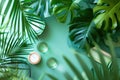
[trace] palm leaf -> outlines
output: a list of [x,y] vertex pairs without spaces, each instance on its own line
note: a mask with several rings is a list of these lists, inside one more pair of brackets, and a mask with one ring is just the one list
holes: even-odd
[[47,72],[47,76],[52,80],[58,80],[56,77],[48,73]]
[[25,74],[21,71],[17,70],[19,69],[14,69],[6,68],[4,69],[0,68],[0,80],[19,80],[17,79],[22,80],[33,80],[31,79]]
[[94,79],[94,75],[93,77],[92,72],[86,64],[82,59],[83,58],[80,58],[78,54],[75,54],[76,58],[79,62],[79,64],[83,64],[79,66],[82,66],[83,70],[84,72],[84,70],[88,72],[85,72],[85,74],[90,78],[88,79],[93,80]]
[[35,41],[36,38],[37,40],[38,36],[39,35],[43,32],[43,31],[45,27],[45,25],[44,21],[41,20],[39,16],[35,15],[35,14],[30,12],[31,8],[31,7],[26,4],[27,3],[29,4],[31,0],[30,1],[28,0],[20,1],[22,0],[1,0],[0,5],[0,14],[5,16],[1,16],[0,19],[0,26],[4,26],[2,25],[7,24],[6,30],[8,30],[8,31],[16,33],[16,31],[18,35],[22,33],[23,36],[24,34],[24,36],[29,38],[31,41]]
[[[28,66],[27,59],[25,57],[21,56],[18,55],[28,55],[29,51],[33,50],[31,48],[31,44],[28,43],[28,40],[23,38],[23,36],[17,35],[15,34],[17,33],[9,33],[7,32],[3,34],[0,34],[0,68],[4,68],[4,69],[8,68],[13,69],[19,69],[24,70],[22,69],[27,69],[27,67],[21,67],[18,65],[24,65]],[[3,76],[2,78],[6,77],[7,76]],[[1,80],[1,76],[0,78]]]
[[3,57],[13,55],[17,53],[17,54],[21,54],[22,52],[23,55],[29,53],[27,52],[32,50],[31,44],[27,42],[29,41],[25,39],[23,39],[23,36],[17,36],[14,32],[13,34],[7,33],[0,35],[0,41],[1,39],[0,44],[0,56],[5,56]]
[[52,0],[51,5],[54,6],[53,9],[53,14],[57,16],[55,17],[59,20],[58,21],[62,22],[66,22],[67,19],[69,14],[70,14],[71,19],[70,19],[71,21],[74,17],[78,16],[79,13],[77,12],[78,8],[80,11],[83,10],[87,9],[88,8],[92,8],[93,4],[93,0],[78,0],[80,1],[76,0]]
[[28,40],[23,39],[23,37],[22,36],[18,36],[14,33],[10,34],[12,33],[3,33],[5,34],[1,34],[0,37],[0,63],[1,65],[0,66],[4,65],[3,66],[10,64],[27,64],[26,59],[25,57],[21,57],[18,55],[27,55],[29,52],[30,51],[32,50],[31,44],[28,43]]
[[105,30],[109,30],[114,29],[118,26],[120,21],[120,16],[119,18],[120,14],[119,15],[120,11],[119,9],[120,7],[120,1],[118,0],[98,0],[97,6],[94,8],[94,12],[96,17],[95,17],[94,21],[96,25],[97,28],[103,28]]
[[72,62],[66,57],[63,57],[66,62],[70,67],[78,79],[79,78],[81,80],[83,80],[84,79],[82,75],[79,71],[73,64],[74,63],[70,63]]
[[64,75],[66,79],[71,80],[73,79],[69,73],[68,72],[64,72],[63,75]]
[[[99,50],[99,47],[97,51],[99,55],[100,61],[102,65],[101,66],[102,66],[102,70],[101,73],[104,73],[102,75],[103,76],[103,79],[109,79],[110,80],[110,77],[109,77],[110,76],[109,70],[106,63],[101,51]],[[103,72],[102,72],[103,71]],[[104,76],[105,76],[105,77]]]
[[[120,77],[118,76],[120,76],[119,69],[120,66],[116,57],[115,51],[114,48],[112,38],[111,40],[110,35],[107,36],[109,45],[107,46],[110,46],[110,50],[112,57],[112,62],[111,66],[112,66],[110,71],[112,72],[110,73],[117,75],[112,77],[112,78],[116,80],[119,80]],[[115,69],[115,67],[116,67],[116,68]]]
[[[94,59],[94,55],[90,55],[93,53],[91,53],[89,47],[90,49],[89,45],[87,51],[88,53],[86,54],[89,54],[89,57],[88,57],[92,66],[92,69],[89,67],[87,63],[85,63],[84,58],[81,56],[82,55],[76,52],[75,53],[74,55],[79,65],[82,67],[83,71],[84,72],[79,71],[79,69],[77,65],[74,65],[71,58],[70,59],[65,56],[63,56],[63,58],[68,66],[69,66],[71,71],[70,71],[67,69],[60,74],[63,74],[66,80],[70,80],[74,79],[74,75],[73,77],[70,73],[72,71],[75,75],[78,78],[75,80],[118,80],[120,79],[119,75],[120,76],[119,68],[120,66],[118,63],[118,59],[116,57],[114,52],[114,48],[112,43],[112,39],[111,41],[110,37],[108,37],[111,55],[110,63],[112,64],[106,63],[106,62],[103,54],[100,48],[97,44],[95,44],[96,48],[96,52],[98,53],[99,57],[101,63],[96,62]],[[52,79],[57,78],[59,79],[59,77],[56,77],[52,74],[48,73],[50,78]],[[42,79],[44,80],[44,78]]]
[[[83,69],[83,70],[85,73],[87,78],[86,79],[83,75],[81,76],[85,79],[80,79],[81,77],[80,76],[78,77],[80,80],[119,80],[120,76],[119,78],[120,74],[119,71],[119,67],[117,59],[115,56],[114,49],[112,45],[112,41],[111,43],[112,39],[111,41],[109,39],[110,46],[109,44],[110,48],[111,56],[112,56],[111,60],[112,64],[110,65],[113,67],[109,67],[106,65],[108,65],[105,60],[103,55],[102,54],[104,53],[101,52],[99,47],[97,47],[97,51],[101,62],[99,65],[98,63],[94,61],[94,56],[90,54],[89,58],[93,67],[93,73],[92,72],[91,68],[90,70],[89,67],[84,61],[81,56],[77,53],[75,54],[76,58],[80,64]],[[68,59],[66,60],[65,58],[65,60],[70,67],[75,68],[71,61]],[[79,71],[78,75],[80,73]],[[113,75],[114,74],[116,75]]]

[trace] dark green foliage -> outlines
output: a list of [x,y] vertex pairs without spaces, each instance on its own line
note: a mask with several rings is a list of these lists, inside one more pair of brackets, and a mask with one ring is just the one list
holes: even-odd
[[[91,22],[91,19],[93,18],[88,17],[90,18],[82,16],[80,17],[78,19],[78,17],[74,19],[71,23],[69,33],[70,31],[70,40],[72,41],[73,45],[74,45],[78,48],[84,48],[86,44],[91,43],[89,44],[93,43],[91,42],[93,39],[93,35],[97,35],[99,33],[97,33],[95,28],[93,27],[95,26],[93,22]],[[92,11],[91,9],[86,10],[89,11],[91,13],[90,16],[92,16]]]
[[[109,49],[107,43],[106,45],[107,39],[106,41],[106,36],[109,32],[111,35],[111,37],[115,44],[116,43],[117,45],[118,41],[115,42],[116,39],[115,39],[114,34],[118,39],[119,35],[118,32],[120,31],[119,24],[119,18],[118,16],[119,12],[118,8],[119,0],[112,3],[112,1],[106,0],[100,0],[96,1],[97,3],[98,4],[94,4],[94,2],[88,3],[88,4],[84,6],[77,9],[77,13],[80,13],[75,15],[78,17],[74,17],[73,20],[71,20],[69,28],[70,35],[69,36],[72,46],[78,49],[83,48],[85,48],[86,44],[92,47],[91,48],[94,46],[93,43],[94,42],[96,42],[99,46],[100,44],[100,47],[108,52],[109,52]],[[85,6],[90,5],[92,3],[93,3],[92,7],[88,7],[86,8]],[[83,9],[84,10],[80,9],[81,8],[83,8],[83,7],[85,8]],[[83,0],[80,2],[85,1]],[[116,52],[117,54],[119,53],[117,52]],[[90,0],[85,0],[88,1]]]
[[[93,1],[87,0],[82,0],[84,1],[80,1],[79,8],[78,7],[77,12],[78,14],[73,19],[70,23],[69,31],[70,33],[69,37],[70,35],[70,40],[72,44],[72,46],[73,46],[78,49],[81,48],[85,48],[85,46],[89,44],[91,46],[93,46],[93,41],[95,41],[99,42],[99,37],[97,36],[101,36],[97,33],[99,32],[98,29],[95,28],[95,25],[93,21],[92,20],[94,16],[93,15],[93,10],[92,10],[94,6],[95,5]],[[86,5],[84,4],[85,2],[86,4]]]

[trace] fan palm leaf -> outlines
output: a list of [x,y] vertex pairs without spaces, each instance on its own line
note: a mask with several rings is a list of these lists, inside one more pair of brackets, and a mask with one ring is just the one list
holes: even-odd
[[[1,34],[0,37],[0,67],[7,67],[12,68],[11,65],[14,64],[28,64],[27,61],[28,60],[24,57],[18,55],[28,55],[29,51],[33,50],[32,49],[32,47],[30,43],[28,43],[28,40],[23,38],[23,36],[17,35],[15,34],[17,33],[3,33],[5,34]],[[19,66],[15,67],[17,66],[12,66],[17,68]]]
[[[2,25],[7,24],[6,30],[8,30],[8,31],[16,33],[16,31],[18,35],[21,34],[28,38],[29,38],[30,41],[36,41],[34,40],[38,38],[38,34],[39,36],[43,31],[45,29],[45,25],[44,21],[41,20],[40,17],[31,12],[30,13],[31,7],[27,5],[30,4],[31,2],[31,0],[1,0],[0,3],[0,13],[2,16],[0,18],[0,26],[4,26]],[[26,4],[27,2],[28,4]]]
[[[12,80],[16,79],[14,80],[18,79],[18,76],[20,80],[26,80],[30,79],[26,76],[24,76],[20,77],[19,74],[21,75],[23,74],[19,73],[21,71],[16,71],[16,73],[12,73],[16,69],[21,70],[25,70],[29,69],[29,68],[26,57],[22,56],[18,56],[21,55],[27,55],[29,51],[33,50],[30,48],[32,48],[30,43],[28,43],[28,40],[23,38],[24,37],[19,35],[18,37],[17,33],[13,33],[5,32],[2,34],[0,34],[0,78],[1,80],[3,79],[8,80]],[[20,65],[24,65],[24,67],[18,66]],[[10,72],[9,72],[8,68],[9,70],[10,68]],[[14,69],[14,70],[12,70],[11,69]],[[13,71],[12,72],[11,74],[11,71]]]
[[1,35],[0,36],[0,48],[1,52],[0,50],[0,55],[7,56],[5,55],[9,56],[7,55],[12,55],[17,53],[18,54],[22,53],[23,55],[23,53],[26,54],[28,50],[29,51],[31,49],[30,46],[31,44],[27,42],[29,40],[23,39],[23,36],[19,36],[14,33],[10,34],[9,33],[5,33]]

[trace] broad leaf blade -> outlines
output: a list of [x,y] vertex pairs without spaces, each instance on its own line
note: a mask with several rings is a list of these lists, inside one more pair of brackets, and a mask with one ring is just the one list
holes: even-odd
[[90,22],[92,23],[86,22],[76,22],[78,23],[73,23],[70,27],[70,36],[69,36],[71,41],[72,41],[73,46],[76,48],[85,48],[88,43],[90,46],[93,46],[93,41],[96,41],[100,39],[97,39],[97,36],[99,36],[97,31],[99,31],[93,26],[95,26],[94,23]]
[[59,20],[58,21],[62,22],[66,22],[66,21],[68,18],[69,15],[71,17],[69,17],[71,21],[74,17],[79,16],[80,12],[79,14],[79,10],[81,12],[86,9],[91,8],[94,6],[93,0],[52,0],[51,4],[52,4],[53,7],[54,5],[53,10],[53,14],[57,16],[55,17]]
[[120,14],[119,15],[120,11],[120,8],[119,10],[120,6],[120,1],[118,0],[99,0],[96,7],[94,8],[94,12],[96,16],[94,20],[95,23],[97,28],[103,28],[104,30],[108,30],[115,29],[118,25],[120,21],[120,16],[119,18]]

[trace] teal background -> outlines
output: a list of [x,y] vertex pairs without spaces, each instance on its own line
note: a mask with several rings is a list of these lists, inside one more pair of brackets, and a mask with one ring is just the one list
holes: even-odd
[[[58,22],[57,21],[54,17],[48,17],[50,18],[46,18],[46,23],[47,25],[45,30],[41,36],[40,35],[40,40],[39,42],[35,44],[34,49],[34,51],[38,52],[41,55],[42,59],[40,63],[36,65],[34,65],[30,64],[31,68],[31,76],[33,79],[34,80],[39,80],[41,75],[43,75],[45,73],[50,73],[52,74],[60,80],[65,80],[63,73],[66,71],[70,73],[73,76],[71,77],[75,77],[75,76],[69,67],[64,60],[62,56],[64,55],[65,56],[70,59],[73,63],[79,70],[80,71],[82,72],[82,69],[75,58],[73,54],[75,53],[75,50],[71,48],[68,44],[68,36],[69,28],[67,24],[63,24]],[[47,43],[48,45],[48,51],[46,53],[42,53],[37,50],[37,44],[42,41],[43,41]],[[49,68],[46,63],[47,63],[48,59],[53,57],[57,60],[58,64],[57,68],[53,69]],[[82,53],[81,52],[81,56],[82,56],[84,60],[91,69],[91,66],[88,58]],[[45,80],[50,80],[46,75],[44,79]]]

